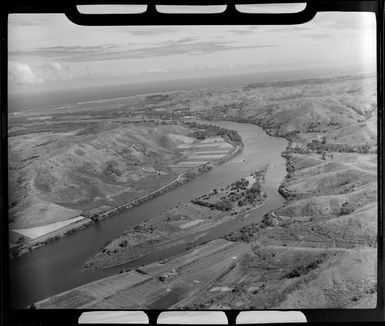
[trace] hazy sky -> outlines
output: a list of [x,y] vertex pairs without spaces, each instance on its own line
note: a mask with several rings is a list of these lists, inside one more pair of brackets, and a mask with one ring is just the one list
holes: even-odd
[[264,71],[291,70],[302,68],[313,68],[352,65],[361,65],[363,71],[374,71],[376,55],[375,38],[375,16],[371,13],[335,13],[319,13],[311,22],[300,25],[288,26],[159,26],[90,27],[74,25],[62,14],[21,14],[9,16],[9,88],[12,93],[79,87],[96,86],[194,77],[226,75]]

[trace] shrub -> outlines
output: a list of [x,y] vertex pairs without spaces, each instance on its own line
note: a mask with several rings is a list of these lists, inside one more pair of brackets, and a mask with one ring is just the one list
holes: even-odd
[[120,247],[127,247],[128,243],[128,241],[126,240],[122,240],[119,244]]
[[353,205],[353,204],[346,202],[344,202],[341,207],[341,209],[340,214],[343,215],[347,215],[353,212],[355,209]]

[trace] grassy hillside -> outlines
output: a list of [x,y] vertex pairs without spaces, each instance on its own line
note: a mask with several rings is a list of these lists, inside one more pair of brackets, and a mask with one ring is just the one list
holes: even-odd
[[265,128],[270,134],[283,136],[291,140],[287,150],[282,154],[287,160],[287,175],[280,188],[280,192],[287,200],[283,207],[266,215],[261,223],[255,223],[237,230],[226,236],[227,240],[251,242],[254,249],[234,270],[215,284],[213,288],[227,289],[224,294],[208,290],[195,304],[202,308],[290,309],[309,308],[372,308],[376,307],[377,257],[377,127],[376,82],[374,78],[353,78],[346,77],[338,79],[319,79],[304,83],[287,82],[280,85],[250,85],[244,88],[247,94],[241,103],[215,107],[209,112],[200,111],[201,115],[214,119],[219,117],[232,120],[253,122]]
[[[150,186],[163,182],[173,175],[167,165],[182,155],[177,146],[191,139],[185,136],[192,131],[181,126],[164,126],[124,125],[112,123],[96,123],[79,130],[65,133],[58,132],[38,133],[17,136],[9,138],[10,158],[10,218],[11,226],[16,228],[38,226],[66,219],[80,214],[82,210],[98,206],[104,203],[113,204],[116,197],[121,194],[134,197]],[[147,185],[149,179],[151,184]]]
[[[342,144],[355,144],[368,143],[374,146],[376,142],[376,79],[372,77],[347,77],[337,78],[318,78],[305,81],[296,81],[249,85],[231,89],[226,89],[226,94],[222,88],[211,92],[207,99],[209,110],[201,105],[197,99],[193,98],[195,113],[211,119],[221,118],[244,121],[254,122],[276,134],[292,137],[299,133],[306,133],[308,142],[319,136],[325,136],[327,141]],[[299,143],[303,143],[303,139],[299,139]]]

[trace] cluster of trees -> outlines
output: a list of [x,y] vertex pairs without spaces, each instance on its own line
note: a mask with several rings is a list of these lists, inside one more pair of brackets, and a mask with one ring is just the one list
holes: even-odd
[[192,203],[213,209],[219,210],[222,211],[230,211],[232,208],[232,203],[227,199],[222,198],[222,199],[216,202],[208,202],[204,200],[198,199],[194,199],[193,198]]
[[320,126],[320,122],[317,122],[317,123],[313,121],[314,122],[311,122],[307,129],[306,128],[305,132],[323,132],[324,130],[319,128]]
[[295,172],[295,167],[294,162],[291,156],[287,156],[289,157],[286,157],[286,168],[289,176],[293,173]]
[[[230,211],[236,202],[239,207],[252,204],[266,196],[265,192],[263,190],[261,183],[264,177],[264,173],[266,172],[266,168],[259,171],[254,172],[253,174],[257,179],[250,188],[248,188],[249,184],[250,184],[248,180],[244,178],[238,180],[229,185],[226,189],[230,188],[230,192],[225,196],[221,197],[219,201],[215,202],[209,201],[211,197],[219,194],[218,190],[214,189],[210,194],[206,194],[199,197],[191,201],[195,204],[223,211]],[[221,192],[225,191],[222,187]]]
[[17,239],[16,244],[21,244],[26,242],[26,240],[24,236],[19,236]]
[[157,230],[158,230],[158,228],[150,223],[146,222],[144,222],[134,227],[134,231],[136,232],[145,233],[152,233]]
[[249,185],[249,181],[243,178],[241,179],[236,181],[230,185],[232,191],[233,190],[238,190],[238,189],[242,190],[246,190],[247,186]]
[[[46,245],[53,242],[58,240],[64,236],[64,234],[62,235],[56,235],[45,240],[38,242],[34,244],[33,243],[33,247],[38,247],[42,245]],[[30,251],[33,249],[30,247],[27,249]]]
[[225,235],[224,238],[229,241],[234,241],[251,242],[253,239],[256,233],[258,233],[259,229],[259,225],[257,223],[253,223],[248,225],[244,226],[238,230],[237,230]]
[[199,124],[195,122],[189,123],[189,125],[194,128],[198,128],[201,130],[197,130],[192,133],[191,136],[196,138],[199,139],[205,139],[209,137],[220,136],[229,139],[229,141],[237,143],[241,143],[242,142],[242,138],[241,137],[236,130],[234,130],[228,129],[213,125],[205,125]]
[[317,268],[323,261],[323,259],[321,258],[319,258],[317,259],[306,266],[299,266],[295,268],[283,276],[281,279],[286,278],[294,278],[302,276],[300,275],[305,275],[309,273],[313,270]]
[[262,188],[260,184],[259,183],[255,183],[252,188],[246,190],[242,199],[238,201],[238,206],[243,206],[245,205],[252,204],[258,199],[260,199],[262,192]]
[[370,153],[372,147],[368,144],[359,144],[355,145],[341,144],[328,144],[325,137],[323,137],[321,141],[318,141],[314,140],[310,143],[307,144],[307,148],[310,150],[315,151],[320,154],[325,151],[338,152],[342,152],[359,153],[363,154]]
[[212,169],[212,165],[209,163],[206,164],[198,166],[198,168],[190,171],[185,174],[184,177],[185,181],[191,180],[192,179],[196,176],[202,174],[203,174],[211,170]]
[[301,146],[301,147],[290,148],[286,150],[287,153],[291,153],[306,154],[311,154],[312,152],[311,150],[308,146],[304,147]]

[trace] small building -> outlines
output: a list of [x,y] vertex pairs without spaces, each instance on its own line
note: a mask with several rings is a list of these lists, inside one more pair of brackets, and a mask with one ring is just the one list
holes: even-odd
[[177,271],[175,269],[171,269],[171,271],[162,273],[160,277],[159,278],[160,281],[166,281],[164,280],[169,279],[178,275]]

